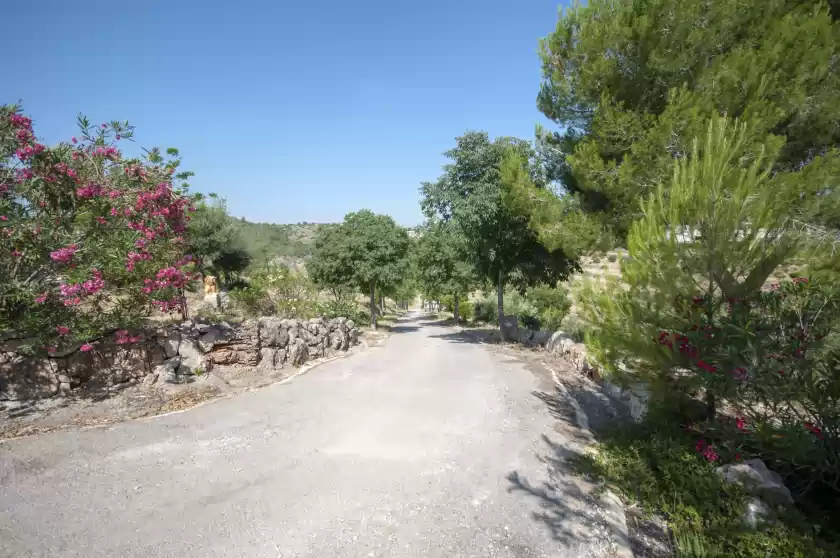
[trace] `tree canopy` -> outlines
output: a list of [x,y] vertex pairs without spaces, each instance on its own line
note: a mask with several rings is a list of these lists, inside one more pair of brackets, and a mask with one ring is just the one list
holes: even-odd
[[408,235],[405,229],[397,225],[390,216],[375,214],[367,209],[345,215],[343,222],[339,226],[320,229],[316,237],[315,250],[308,268],[313,280],[320,285],[333,288],[351,285],[363,293],[370,294],[371,323],[375,328],[376,322],[375,296],[378,289],[393,289],[405,278],[408,268],[407,254],[409,245]]
[[[504,284],[510,281],[521,287],[542,282],[553,283],[566,277],[574,264],[561,248],[550,250],[540,242],[536,232],[529,226],[530,216],[520,210],[513,202],[509,185],[503,180],[502,165],[506,157],[519,157],[523,162],[534,187],[545,187],[545,182],[541,167],[536,163],[536,153],[528,142],[515,138],[502,137],[492,141],[486,132],[468,132],[456,140],[456,146],[445,154],[452,161],[444,166],[442,176],[435,182],[424,183],[421,188],[423,209],[428,218],[451,222],[463,240],[466,260],[482,278],[497,286],[501,303]],[[499,315],[503,316],[503,303],[499,305]]]
[[[840,86],[838,47],[840,28],[833,20],[826,3],[797,0],[624,0],[595,0],[566,10],[555,30],[542,43],[543,81],[538,98],[539,109],[562,127],[562,133],[542,134],[551,178],[559,180],[584,211],[594,214],[623,239],[632,221],[641,216],[639,200],[669,178],[673,159],[689,152],[693,138],[704,136],[709,119],[723,113],[748,124],[744,155],[751,153],[758,144],[778,153],[773,172],[829,166],[837,177],[837,145],[839,137],[840,99],[835,93]],[[837,208],[827,203],[813,218],[818,222],[836,227],[839,223]],[[836,187],[836,179],[824,186]]]

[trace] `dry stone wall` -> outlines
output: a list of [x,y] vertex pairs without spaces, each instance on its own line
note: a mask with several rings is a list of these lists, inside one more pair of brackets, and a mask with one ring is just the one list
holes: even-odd
[[13,339],[0,339],[0,400],[22,400],[67,395],[81,387],[113,390],[140,382],[150,385],[173,384],[192,382],[197,376],[219,368],[232,367],[250,367],[271,372],[287,366],[300,366],[308,360],[347,350],[358,342],[359,332],[353,321],[343,318],[302,320],[265,317],[233,325],[226,323],[212,324],[190,321],[162,328],[140,332],[138,343],[118,345],[114,342],[101,341],[94,344],[94,350],[83,352],[75,350],[45,358],[28,358],[23,350],[27,340]]

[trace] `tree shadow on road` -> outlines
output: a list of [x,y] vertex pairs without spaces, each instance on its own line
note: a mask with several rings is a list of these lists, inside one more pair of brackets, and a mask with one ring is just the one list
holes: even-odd
[[446,340],[458,343],[481,344],[500,344],[500,336],[497,331],[493,330],[467,329],[463,330],[431,336],[432,337]]

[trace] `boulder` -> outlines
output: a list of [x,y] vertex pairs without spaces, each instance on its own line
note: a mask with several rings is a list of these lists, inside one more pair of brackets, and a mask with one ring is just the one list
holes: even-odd
[[533,332],[533,336],[531,341],[533,345],[543,347],[547,345],[552,336],[552,332],[543,330]]
[[216,343],[207,355],[208,364],[228,365],[257,366],[260,360],[259,345],[259,325],[257,320],[247,320],[235,328],[228,329],[224,343]]
[[294,344],[289,346],[287,360],[294,366],[299,366],[303,364],[308,360],[309,354],[309,350],[307,344],[298,338]]
[[198,341],[199,346],[202,351],[206,353],[211,351],[218,346],[227,345],[236,340],[236,331],[230,327],[216,326],[210,326],[203,331]]
[[282,322],[286,321],[276,317],[264,317],[259,320],[259,328],[258,333],[261,347],[282,348],[287,347],[289,340],[289,335]]
[[500,325],[501,335],[502,341],[513,342],[518,342],[519,336],[517,316],[513,315],[506,315],[508,316],[503,316]]
[[178,353],[181,341],[181,333],[175,330],[169,330],[158,336],[156,340],[158,344],[162,349],[166,358],[170,358],[175,357]]
[[518,343],[525,345],[530,345],[533,338],[534,332],[527,328],[523,328],[518,330]]
[[718,473],[722,475],[727,482],[735,483],[757,492],[761,497],[774,504],[790,504],[794,502],[789,490],[784,484],[780,475],[769,469],[761,459],[751,459],[744,462],[724,465],[716,469]]
[[[349,330],[348,334],[349,340],[350,345],[356,345],[359,341],[359,337],[360,333],[358,328],[353,327]],[[349,323],[352,321],[348,321],[348,325]]]
[[335,331],[329,335],[329,347],[334,350],[343,350],[344,348],[345,340],[348,338],[339,331]]
[[179,349],[180,365],[186,369],[193,371],[198,369],[203,370],[208,370],[207,361],[203,353],[200,349],[198,342],[192,339],[182,339]]
[[353,329],[355,328],[355,324],[353,320],[348,319],[345,323],[345,325],[348,330],[348,331]]
[[274,370],[281,369],[285,360],[286,349],[280,348],[263,347],[260,352],[260,361],[257,367],[261,370]]

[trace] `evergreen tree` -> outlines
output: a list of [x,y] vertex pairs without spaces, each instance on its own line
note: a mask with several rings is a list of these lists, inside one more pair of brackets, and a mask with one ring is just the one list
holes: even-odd
[[[744,154],[758,144],[777,154],[772,172],[793,170],[814,165],[835,165],[840,127],[839,23],[834,23],[826,3],[809,0],[594,0],[567,10],[554,31],[542,42],[543,82],[538,99],[539,110],[563,127],[562,134],[542,134],[543,150],[551,178],[560,180],[582,211],[594,215],[623,238],[634,219],[641,217],[638,201],[661,183],[667,183],[673,159],[691,151],[692,138],[704,135],[709,119],[722,114],[750,123]],[[840,227],[840,211],[825,202],[811,217],[817,224]],[[792,200],[794,209],[811,202]],[[824,186],[836,188],[836,178]]]
[[454,323],[459,324],[459,307],[460,299],[465,296],[476,281],[474,272],[466,257],[464,240],[451,222],[432,222],[422,229],[414,251],[414,259],[418,282],[425,297],[439,300],[445,295],[453,295]]

